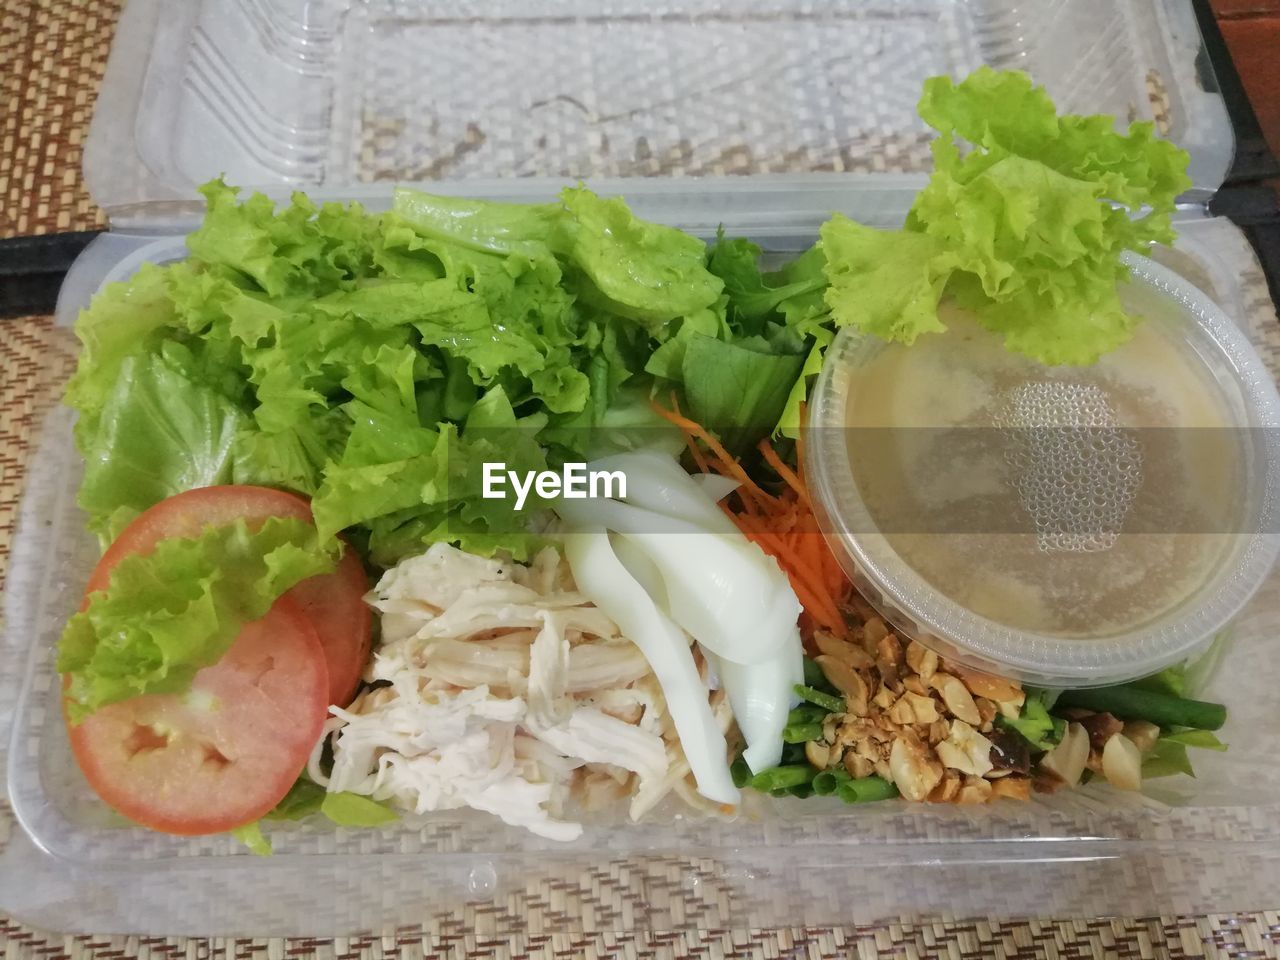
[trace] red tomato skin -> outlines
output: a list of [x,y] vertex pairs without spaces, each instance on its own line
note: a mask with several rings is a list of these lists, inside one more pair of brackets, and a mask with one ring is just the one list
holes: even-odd
[[[88,594],[108,588],[111,571],[126,555],[151,553],[159,541],[171,537],[197,537],[206,526],[223,526],[241,519],[256,523],[275,516],[314,522],[308,499],[295,493],[254,485],[224,485],[188,490],[161,501],[135,518],[106,550],[89,578],[86,588],[86,605]],[[326,654],[330,677],[329,704],[347,706],[355,694],[372,645],[372,612],[362,600],[370,585],[356,552],[344,543],[343,556],[335,572],[304,580],[287,593],[311,620]]]
[[199,536],[205,527],[228,525],[240,519],[261,521],[273,516],[299,519],[309,523],[313,522],[309,502],[300,495],[265,487],[246,485],[226,485],[193,489],[171,496],[147,509],[126,526],[106,550],[91,575],[85,589],[86,594],[107,589],[112,569],[127,555],[152,553],[158,541],[173,537],[193,538]]
[[102,800],[125,817],[152,830],[179,835],[215,834],[256,821],[277,805],[297,779],[321,735],[327,712],[328,679],[324,653],[311,623],[288,598],[281,598],[264,617],[247,625],[221,661],[198,672],[188,694],[146,694],[101,708],[77,724],[67,723],[73,755],[89,783]]
[[326,657],[330,675],[329,704],[345,707],[353,700],[371,652],[373,619],[372,610],[364,599],[369,587],[365,569],[354,551],[347,545],[335,573],[308,578],[285,593],[314,624]]

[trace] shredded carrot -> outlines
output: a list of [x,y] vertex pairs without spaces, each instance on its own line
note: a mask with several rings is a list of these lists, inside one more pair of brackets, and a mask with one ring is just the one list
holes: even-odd
[[[655,402],[652,407],[660,415],[706,445],[722,472],[741,483],[741,491],[747,496],[755,499],[758,505],[771,505],[775,500],[757,485],[748,475],[738,462],[721,444],[712,434],[700,425],[676,412],[667,410]],[[673,395],[673,407],[675,402]]]
[[791,470],[782,460],[767,440],[762,440],[758,447],[767,462],[799,497],[806,506],[811,506],[807,489],[803,485],[796,473]]
[[[711,469],[707,460],[697,442],[696,438],[693,433],[681,427],[681,431],[684,437],[686,445],[696,466],[701,473],[710,473]],[[673,393],[672,398],[673,407],[678,414],[679,408]]]
[[706,428],[681,414],[673,394],[671,411],[654,404],[656,412],[681,429],[697,469],[705,473],[715,472],[738,480],[739,511],[724,504],[720,505],[745,536],[779,562],[803,607],[802,626],[807,639],[813,629],[822,628],[842,637],[848,636],[848,624],[842,610],[854,587],[827,544],[813,510],[804,474],[804,452],[802,440],[796,442],[797,466],[792,469],[767,440],[758,444],[759,453],[782,482],[778,493],[771,494],[749,477],[741,465]]

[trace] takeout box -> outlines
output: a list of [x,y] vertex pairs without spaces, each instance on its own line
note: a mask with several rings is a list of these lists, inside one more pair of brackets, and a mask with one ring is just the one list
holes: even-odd
[[[624,193],[637,214],[710,237],[719,224],[780,254],[804,249],[834,209],[879,227],[899,223],[929,168],[928,136],[914,109],[923,78],[987,65],[1028,69],[1066,111],[1154,119],[1162,132],[1190,151],[1194,186],[1179,214],[1179,245],[1154,256],[1189,277],[1257,340],[1269,306],[1241,277],[1256,270],[1243,235],[1206,211],[1232,157],[1231,129],[1211,78],[1196,66],[1200,38],[1185,0],[1081,0],[1025,4],[923,0],[877,4],[750,0],[728,6],[706,0],[512,3],[315,0],[132,0],[123,13],[86,151],[85,180],[112,225],[75,263],[59,299],[58,322],[67,326],[101,285],[184,255],[182,237],[199,219],[195,185],[213,176],[281,198],[297,187],[315,197],[386,206],[395,182],[495,200],[548,200],[561,185],[584,177],[599,193]],[[97,554],[74,500],[80,469],[65,409],[52,414],[32,461],[10,562],[0,680],[8,797],[21,827],[0,841],[0,909],[40,927],[77,931],[254,935],[385,933],[524,890],[598,888],[600,904],[570,903],[547,914],[550,929],[647,929],[867,922],[888,917],[1189,913],[1264,908],[1280,881],[1280,776],[1274,766],[1276,676],[1272,649],[1280,592],[1273,580],[1244,612],[1207,695],[1230,703],[1229,753],[1200,757],[1198,780],[1155,781],[1140,795],[1100,786],[977,809],[892,803],[849,809],[830,798],[776,801],[761,818],[596,822],[575,844],[551,844],[472,812],[446,813],[372,832],[305,826],[270,831],[277,854],[257,859],[228,836],[180,839],[124,825],[93,796],[71,759],[60,713],[53,647]]]

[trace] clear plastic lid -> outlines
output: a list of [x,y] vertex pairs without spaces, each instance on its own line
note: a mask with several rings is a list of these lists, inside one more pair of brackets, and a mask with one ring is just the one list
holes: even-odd
[[1242,608],[1268,576],[1280,548],[1275,515],[1280,486],[1280,400],[1272,379],[1242,333],[1205,294],[1163,266],[1129,253],[1132,278],[1120,291],[1127,310],[1144,318],[1132,341],[1089,368],[1045,367],[1005,351],[994,336],[956,316],[948,333],[927,335],[910,348],[843,330],[831,348],[815,389],[806,443],[810,477],[833,549],[863,593],[900,630],[962,662],[1044,686],[1099,686],[1147,675],[1191,656]]
[[124,10],[86,149],[85,174],[91,193],[117,225],[178,223],[198,209],[193,187],[213,176],[278,195],[300,187],[319,197],[385,199],[392,183],[430,184],[438,190],[511,198],[548,195],[557,183],[586,177],[602,189],[625,192],[646,216],[699,211],[701,220],[745,229],[789,216],[792,225],[850,207],[848,197],[869,184],[905,190],[930,168],[930,134],[914,109],[926,76],[962,76],[981,65],[1023,68],[1047,87],[1062,110],[1148,120],[1191,153],[1195,187],[1216,190],[1232,157],[1232,137],[1221,99],[1194,69],[1200,38],[1187,0],[1088,0],[1026,3],[911,0],[896,3],[682,0],[655,5],[637,0],[543,0],[539,3],[402,0],[198,0],[187,3],[134,0]]

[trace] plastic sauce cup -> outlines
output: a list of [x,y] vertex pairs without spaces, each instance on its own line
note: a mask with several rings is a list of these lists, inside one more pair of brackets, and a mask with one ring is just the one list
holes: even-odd
[[[1044,367],[1021,358],[998,360],[989,348],[966,374],[989,398],[986,406],[970,404],[979,419],[992,409],[1024,409],[1027,397],[1084,397],[1092,402],[1092,419],[1023,418],[1012,433],[997,416],[973,436],[1003,437],[1005,455],[984,462],[1009,490],[1005,542],[1020,541],[1053,588],[1084,564],[1123,563],[1124,538],[1149,534],[1163,544],[1174,533],[1134,528],[1142,497],[1159,507],[1174,494],[1150,473],[1163,447],[1194,448],[1200,437],[1233,443],[1231,483],[1215,498],[1232,519],[1212,532],[1214,551],[1196,555],[1196,572],[1134,620],[1088,620],[1122,591],[1109,575],[1064,611],[1062,621],[1023,616],[1018,602],[1003,605],[1002,580],[982,565],[951,564],[949,581],[930,566],[930,549],[953,549],[949,538],[987,534],[944,529],[924,523],[907,538],[885,527],[885,511],[876,509],[875,491],[888,489],[864,469],[866,458],[924,443],[920,437],[901,440],[909,425],[884,422],[884,431],[864,432],[851,406],[880,395],[886,351],[917,350],[928,334],[911,347],[889,344],[846,328],[834,340],[813,393],[807,426],[806,465],[820,521],[830,546],[861,593],[899,632],[960,663],[1046,687],[1110,685],[1150,674],[1199,654],[1248,601],[1270,573],[1280,545],[1276,530],[1280,467],[1280,397],[1266,368],[1244,335],[1216,304],[1183,278],[1146,258],[1128,254],[1132,277],[1120,290],[1127,310],[1144,318],[1146,343],[1156,336],[1179,355],[1212,402],[1222,426],[1201,435],[1132,415],[1136,406],[1118,393],[1143,394],[1140,386],[1110,394],[1107,384],[1123,378],[1124,346],[1091,368]],[[1105,536],[1079,536],[1080,503],[1085,511],[1109,509],[1115,528]],[[909,402],[937,405],[940,421],[954,420],[952,399],[937,382],[917,385],[924,396]],[[1127,443],[1128,467],[1117,466],[1089,451]],[[1134,592],[1148,589],[1161,568],[1119,570],[1132,577]],[[1149,360],[1133,367],[1138,383],[1162,365]],[[929,480],[946,491],[948,459]],[[938,360],[940,367],[968,363],[966,353]],[[1033,452],[1029,459],[1009,460],[1013,448]],[[984,482],[961,470],[956,476],[979,485]],[[1088,486],[1107,477],[1107,491]],[[903,473],[904,486],[922,478]]]

